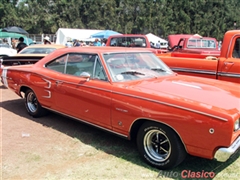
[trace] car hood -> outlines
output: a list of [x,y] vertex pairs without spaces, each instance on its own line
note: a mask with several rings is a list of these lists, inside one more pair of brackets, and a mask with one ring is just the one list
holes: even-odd
[[218,114],[220,113],[227,114],[225,113],[235,115],[240,112],[240,84],[233,83],[229,82],[216,80],[180,75],[167,78],[162,79],[162,78],[152,80],[148,80],[139,82],[134,85],[132,83],[132,88],[136,89],[142,93],[147,93],[149,98],[155,101],[159,101],[186,109],[187,108],[210,113],[214,112]]

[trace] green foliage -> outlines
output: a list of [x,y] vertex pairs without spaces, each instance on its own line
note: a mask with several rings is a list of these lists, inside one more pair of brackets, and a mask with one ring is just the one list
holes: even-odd
[[111,29],[123,33],[140,33],[145,34],[150,32],[162,37],[166,37],[170,34],[182,33],[195,34],[197,33],[203,36],[210,36],[215,37],[220,40],[226,31],[231,29],[238,28],[234,26],[234,21],[240,27],[240,0],[193,0],[189,1],[183,0],[54,0],[24,0],[20,1],[14,0],[2,0],[0,3],[0,27],[5,27],[14,25],[22,27],[30,33],[36,34],[39,33],[55,33],[60,28],[76,28],[99,29]]

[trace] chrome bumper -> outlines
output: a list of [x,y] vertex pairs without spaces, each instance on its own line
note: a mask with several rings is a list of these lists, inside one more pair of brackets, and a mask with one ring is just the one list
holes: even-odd
[[240,135],[231,145],[230,147],[226,148],[219,148],[216,152],[214,156],[214,157],[217,161],[224,162],[228,160],[230,156],[236,152],[240,146]]

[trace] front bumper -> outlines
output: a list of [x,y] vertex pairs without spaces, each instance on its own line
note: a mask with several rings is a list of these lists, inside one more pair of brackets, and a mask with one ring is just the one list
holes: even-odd
[[214,158],[218,161],[223,162],[227,161],[232,154],[233,154],[239,149],[240,145],[240,136],[227,148],[219,148],[216,152],[214,156]]

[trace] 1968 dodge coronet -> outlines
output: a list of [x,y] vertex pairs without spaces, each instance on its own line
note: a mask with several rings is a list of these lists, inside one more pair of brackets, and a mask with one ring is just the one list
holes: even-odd
[[48,110],[60,113],[132,140],[136,140],[141,157],[148,163],[160,169],[167,169],[178,165],[184,160],[187,153],[196,156],[221,161],[225,161],[240,148],[240,84],[209,79],[180,75],[173,72],[150,51],[142,49],[102,47],[86,47],[78,48],[74,47],[56,50],[33,65],[27,65],[4,67],[0,70],[2,83],[21,97],[25,97],[25,105],[28,113],[35,118],[45,115]]

